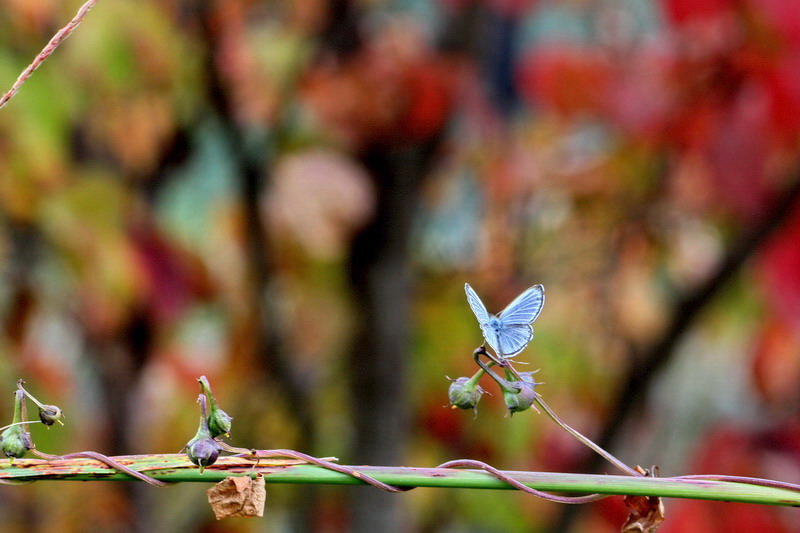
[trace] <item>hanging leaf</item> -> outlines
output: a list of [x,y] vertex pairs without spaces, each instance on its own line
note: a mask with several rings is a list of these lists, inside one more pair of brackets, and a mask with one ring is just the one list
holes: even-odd
[[218,521],[230,517],[263,517],[266,496],[265,483],[262,475],[258,475],[255,479],[246,476],[228,477],[207,491],[208,499]]

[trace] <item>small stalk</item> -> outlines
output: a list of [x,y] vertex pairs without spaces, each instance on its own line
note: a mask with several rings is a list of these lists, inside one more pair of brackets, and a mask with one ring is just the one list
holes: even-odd
[[[491,378],[495,380],[504,392],[519,393],[520,389],[512,385],[506,380],[495,373],[490,367],[499,364],[487,353],[483,347],[480,347],[474,351],[474,359],[484,372],[488,374]],[[485,355],[493,360],[487,365],[480,359],[480,355]]]
[[486,373],[484,369],[480,368],[466,383],[468,387],[476,387],[478,383],[482,376]]
[[552,420],[562,428],[571,434],[582,443],[600,455],[605,459],[622,471],[632,476],[639,477],[645,477],[641,473],[631,468],[611,454],[595,443],[590,439],[568,425],[562,420],[555,413],[546,403],[540,395],[536,393],[536,401]]
[[25,425],[36,423],[43,423],[40,421],[33,421],[25,420],[27,421],[23,421],[17,422],[0,427],[0,431],[1,431],[14,426]]

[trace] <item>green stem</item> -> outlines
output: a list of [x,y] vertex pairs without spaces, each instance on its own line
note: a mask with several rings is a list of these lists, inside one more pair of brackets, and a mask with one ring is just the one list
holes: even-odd
[[17,422],[0,427],[0,431],[4,430],[11,427],[21,425],[26,425],[36,423],[42,423],[42,422],[38,420],[34,421],[29,421],[25,421]]
[[[500,387],[504,392],[517,393],[521,392],[517,387],[513,387],[508,381],[502,378],[489,368],[497,363],[481,348],[479,348],[474,351],[474,359],[481,369],[497,382]],[[480,359],[480,355],[486,355],[492,360],[488,366]]]
[[205,375],[203,375],[197,379],[201,387],[203,394],[205,394],[208,399],[209,404],[208,406],[211,410],[218,408],[216,401],[211,389],[210,384],[208,380]]
[[[558,491],[581,494],[597,493],[671,497],[753,503],[786,506],[800,506],[800,491],[764,486],[749,483],[688,479],[507,471],[503,472],[529,487],[545,491]],[[115,461],[160,480],[172,482],[216,482],[232,475],[251,475],[262,473],[268,483],[323,484],[353,485],[362,483],[352,476],[307,464],[282,464],[276,467],[265,460],[257,466],[250,460],[234,457],[222,458],[202,475],[196,467],[180,454],[112,457]],[[388,484],[399,487],[422,487],[496,489],[510,489],[509,485],[482,471],[454,469],[370,466],[354,466],[353,469]],[[12,466],[6,461],[0,461],[0,480],[24,481],[45,480],[133,480],[130,476],[90,459],[77,458],[52,462],[28,459],[17,459]]]
[[482,376],[486,373],[484,369],[482,367],[464,384],[468,387],[474,388],[478,383]]
[[23,417],[24,395],[22,391],[18,389],[15,393],[14,411],[13,412],[12,425],[16,425],[27,421],[27,416]]
[[27,397],[41,409],[45,409],[47,407],[40,402],[31,394],[24,388],[24,380],[20,379],[17,383],[18,389],[22,391]]

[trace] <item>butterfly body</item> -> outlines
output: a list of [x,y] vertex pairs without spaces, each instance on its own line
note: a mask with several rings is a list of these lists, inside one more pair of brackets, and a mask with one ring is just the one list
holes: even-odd
[[533,337],[533,329],[530,324],[539,316],[544,303],[544,289],[542,285],[534,285],[522,293],[501,312],[497,315],[489,314],[482,302],[470,285],[465,283],[465,289],[470,306],[477,318],[485,339],[500,359],[514,357],[524,349]]
[[490,315],[489,321],[487,322],[486,326],[490,329],[497,335],[499,335],[502,329],[502,321],[498,316],[494,315]]

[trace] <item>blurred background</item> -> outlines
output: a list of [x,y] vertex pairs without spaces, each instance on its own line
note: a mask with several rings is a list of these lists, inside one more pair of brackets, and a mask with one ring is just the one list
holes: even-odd
[[[501,396],[488,379],[479,414],[446,408],[448,380],[476,371],[470,354],[483,341],[462,289],[468,281],[495,313],[531,284],[544,283],[548,297],[532,343],[517,359],[539,368],[540,392],[561,417],[632,465],[659,465],[663,476],[696,473],[737,474],[800,482],[800,4],[795,0],[118,0],[101,2],[0,114],[0,385],[0,410],[10,422],[15,381],[24,377],[32,394],[64,408],[66,427],[31,427],[36,447],[53,454],[92,449],[108,454],[178,452],[197,429],[197,376],[207,374],[224,409],[234,417],[233,445],[295,449],[353,464],[431,466],[455,458],[477,458],[504,469],[614,473],[549,419],[529,411],[507,419]],[[266,518],[215,523],[201,484],[159,489],[136,483],[43,482],[23,487],[0,487],[0,520],[4,531],[401,532],[618,532],[626,514],[619,497],[581,507],[568,507],[505,491],[420,489],[398,496],[355,487],[269,486]],[[6,90],[51,36],[73,16],[81,1],[1,0],[0,90]],[[800,511],[751,505],[670,500],[662,532],[798,532]]]

